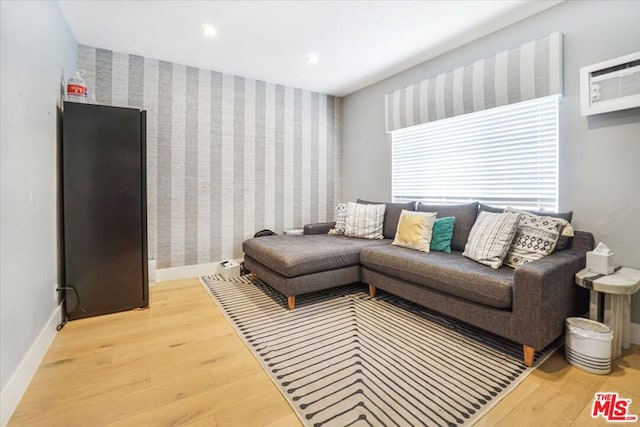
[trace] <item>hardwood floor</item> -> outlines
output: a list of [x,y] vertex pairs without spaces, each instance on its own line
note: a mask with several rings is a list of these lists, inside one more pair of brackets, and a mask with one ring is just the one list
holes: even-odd
[[[206,426],[294,426],[301,425],[286,401],[196,279],[185,279],[151,286],[151,309],[120,313],[70,322],[56,337],[8,426],[165,426],[183,425]],[[477,426],[547,425],[566,426],[604,425],[605,421],[592,419],[589,412],[596,391],[616,391],[623,397],[632,399],[631,413],[640,415],[640,347],[634,346],[617,361],[613,372],[608,376],[599,376],[586,373],[567,365],[561,353],[556,353],[478,422]]]

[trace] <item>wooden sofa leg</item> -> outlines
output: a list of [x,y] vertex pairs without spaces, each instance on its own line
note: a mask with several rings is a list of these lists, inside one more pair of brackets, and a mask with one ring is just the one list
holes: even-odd
[[376,294],[376,287],[374,285],[370,284],[369,285],[369,294],[371,298],[374,298]]
[[290,295],[292,296],[288,296],[288,307],[290,311],[295,309],[295,295]]
[[250,272],[250,280],[253,281],[255,280],[256,276],[257,275],[253,272]]
[[528,367],[532,367],[534,362],[535,350],[534,348],[526,345],[523,345],[524,360],[524,364]]

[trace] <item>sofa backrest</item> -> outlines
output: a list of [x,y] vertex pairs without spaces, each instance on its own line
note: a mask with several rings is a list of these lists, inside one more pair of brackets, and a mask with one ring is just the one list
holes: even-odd
[[475,222],[477,216],[479,203],[475,202],[459,205],[430,205],[419,202],[417,208],[418,211],[427,212],[436,212],[438,218],[452,216],[456,218],[454,226],[453,235],[451,246],[453,250],[463,251],[469,236],[469,234]]
[[362,204],[385,204],[386,206],[384,217],[383,233],[384,239],[394,239],[396,232],[399,219],[402,210],[415,211],[415,202],[397,203],[372,202],[359,199],[358,198],[357,203]]
[[[504,209],[477,202],[458,205],[433,205],[413,202],[397,203],[374,202],[358,199],[356,203],[365,204],[386,204],[383,231],[384,239],[394,239],[400,215],[403,209],[412,211],[431,212],[437,212],[437,218],[452,216],[456,218],[451,246],[452,250],[464,251],[469,234],[480,211],[497,212],[503,212]],[[587,232],[575,231],[575,237],[571,238],[562,235],[561,239],[567,239],[565,245],[558,244],[558,250],[565,247],[577,251],[585,252],[593,249],[595,242],[593,234]],[[573,211],[554,213],[535,211],[528,211],[538,215],[561,218],[571,222]]]

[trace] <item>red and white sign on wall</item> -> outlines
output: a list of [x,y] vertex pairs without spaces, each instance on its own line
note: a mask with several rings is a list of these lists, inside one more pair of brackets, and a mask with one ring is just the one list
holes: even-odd
[[600,392],[595,394],[591,414],[592,418],[597,418],[601,417],[610,422],[638,422],[638,416],[629,413],[631,405],[631,399],[620,398],[617,392]]

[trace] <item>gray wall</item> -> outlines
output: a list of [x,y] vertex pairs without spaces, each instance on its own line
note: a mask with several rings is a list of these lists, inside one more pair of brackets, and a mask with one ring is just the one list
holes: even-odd
[[100,104],[143,108],[147,110],[148,182],[148,224],[150,257],[156,259],[159,268],[205,263],[240,257],[242,241],[266,227],[280,233],[285,229],[333,218],[333,210],[341,188],[341,118],[339,98],[252,79],[81,45],[78,51],[78,67],[88,71],[84,79]]
[[57,108],[60,104],[62,90],[61,80],[75,71],[77,45],[56,2],[4,2],[0,3],[1,76],[0,132],[1,148],[0,293],[0,384],[3,389],[32,344],[51,316],[57,304],[54,292],[57,282],[56,150],[58,129]]
[[[560,183],[559,189],[560,209],[573,209],[575,228],[593,232],[597,240],[605,242],[616,252],[616,263],[640,269],[640,114],[640,108],[588,117],[579,116],[579,68],[588,65],[640,50],[640,1],[567,1],[555,7],[377,83],[343,98],[343,199],[389,200],[391,196],[391,140],[384,130],[384,95],[394,90],[505,50],[558,31],[564,33],[564,98],[561,102]],[[634,322],[640,322],[640,292],[633,297],[632,318]]]

